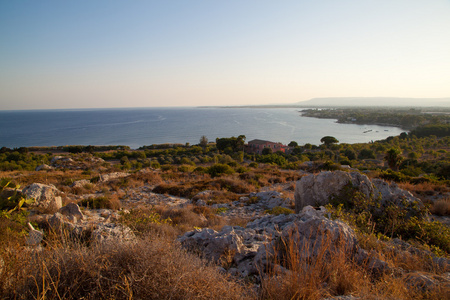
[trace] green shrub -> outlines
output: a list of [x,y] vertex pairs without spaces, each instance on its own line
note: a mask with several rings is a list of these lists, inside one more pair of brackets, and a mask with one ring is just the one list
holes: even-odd
[[340,165],[333,162],[334,161],[328,160],[321,166],[321,169],[330,171],[339,170],[341,169]]
[[269,214],[276,215],[285,214],[285,215],[294,213],[295,212],[291,209],[279,206],[277,206],[273,208],[265,211],[265,212]]
[[193,171],[194,173],[201,174],[205,174],[207,172],[207,168],[203,167],[199,166],[201,167],[196,167]]
[[150,167],[156,169],[162,168],[161,167],[161,166],[159,162],[155,160],[152,160],[150,164]]
[[7,210],[9,213],[15,210],[19,211],[24,210],[24,206],[31,204],[36,200],[31,198],[27,198],[16,190],[20,187],[20,186],[13,183],[10,179],[6,178],[2,178],[0,181],[0,210]]
[[193,168],[193,166],[189,165],[182,165],[177,168],[179,172],[186,173],[190,172]]
[[165,165],[161,165],[161,170],[165,171],[174,170],[176,169],[176,167],[169,164],[163,164]]
[[414,240],[424,245],[450,253],[450,229],[438,222],[428,222],[424,217],[427,212],[426,208],[414,202],[412,203],[404,201],[400,204],[394,204],[382,206],[379,199],[375,198],[369,198],[360,192],[349,183],[341,191],[338,195],[334,195],[331,199],[327,209],[332,212],[333,218],[338,218],[343,219],[363,233],[372,233],[386,235],[390,237],[397,237],[406,240]]
[[385,180],[393,181],[398,182],[407,182],[411,180],[411,177],[399,172],[394,171],[389,169],[389,170],[382,171],[379,176],[381,178]]
[[217,177],[222,175],[227,174],[229,175],[234,173],[236,171],[228,165],[226,164],[215,164],[207,169],[207,173],[211,175],[211,177]]
[[450,230],[448,227],[437,221],[429,222],[425,220],[421,220],[415,217],[413,217],[408,220],[401,225],[397,230],[397,235],[402,237],[403,239],[407,240],[411,239],[419,241],[429,246],[436,247],[446,252],[447,254],[450,253]]

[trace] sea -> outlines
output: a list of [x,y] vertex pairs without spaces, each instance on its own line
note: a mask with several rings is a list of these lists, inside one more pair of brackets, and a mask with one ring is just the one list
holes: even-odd
[[247,140],[260,139],[287,144],[295,140],[300,146],[307,143],[320,145],[320,139],[325,136],[333,136],[343,143],[358,143],[375,141],[398,135],[405,130],[395,127],[371,125],[341,124],[331,119],[320,119],[301,116],[301,108],[232,108],[210,107],[178,107],[176,108],[134,108],[49,110],[34,110],[0,111],[0,147],[14,148],[18,147],[80,145],[126,145],[134,149],[146,145],[170,143],[197,144],[202,136],[206,136],[210,142],[218,138],[245,135]]

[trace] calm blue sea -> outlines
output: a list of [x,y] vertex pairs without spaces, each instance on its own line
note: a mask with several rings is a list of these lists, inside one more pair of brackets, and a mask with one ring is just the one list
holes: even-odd
[[398,128],[372,125],[339,124],[332,120],[301,117],[298,109],[292,108],[132,108],[124,109],[49,110],[17,111],[0,111],[0,147],[58,146],[67,145],[127,145],[134,149],[144,145],[168,143],[185,143],[198,144],[201,136],[205,135],[212,142],[218,137],[229,137],[244,134],[248,140],[261,139],[285,143],[295,141],[301,144],[309,143],[318,145],[322,137],[328,135],[334,136],[342,143],[369,142],[400,134],[402,130]]

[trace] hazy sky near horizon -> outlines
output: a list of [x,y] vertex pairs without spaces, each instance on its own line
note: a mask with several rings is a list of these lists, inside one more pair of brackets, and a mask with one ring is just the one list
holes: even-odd
[[24,1],[0,1],[0,109],[27,109],[223,105],[241,105],[291,103],[318,97],[399,97],[432,98],[450,97],[450,0],[353,0],[281,1],[251,0],[209,1],[205,0],[141,1],[98,0],[94,1]]

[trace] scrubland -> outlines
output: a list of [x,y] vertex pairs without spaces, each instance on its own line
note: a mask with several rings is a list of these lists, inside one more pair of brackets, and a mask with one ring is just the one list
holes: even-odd
[[[89,153],[62,153],[72,161],[47,170],[33,171],[38,165],[51,164],[53,154],[34,153],[23,149],[5,150],[0,155],[2,185],[0,227],[0,298],[11,299],[330,299],[345,295],[355,297],[350,299],[450,299],[450,284],[438,278],[449,278],[450,271],[433,262],[429,255],[450,259],[450,236],[447,225],[433,220],[434,215],[444,218],[450,217],[449,156],[449,137],[402,138],[394,137],[383,142],[349,145],[293,146],[291,154],[272,153],[265,156],[246,155],[235,149],[218,149],[211,143],[206,146],[152,147],[136,151],[116,149]],[[342,251],[331,256],[326,242],[315,260],[302,259],[305,249],[299,249],[289,240],[281,239],[277,245],[282,255],[270,258],[275,264],[263,266],[260,275],[246,278],[235,277],[225,272],[233,263],[228,252],[216,263],[207,261],[198,253],[185,251],[175,239],[189,230],[204,228],[219,230],[226,225],[246,226],[249,216],[227,216],[220,206],[262,190],[277,190],[293,200],[295,182],[307,174],[325,170],[348,169],[347,165],[368,175],[395,182],[422,200],[431,219],[424,221],[395,219],[394,213],[385,218],[396,230],[372,224],[373,219],[361,220],[361,210],[336,205],[329,205],[330,216],[344,221],[354,228],[360,246],[387,263],[394,273],[378,273],[367,267],[368,261],[362,263]],[[6,182],[11,182],[10,187],[23,187],[32,183],[53,184],[61,193],[63,203],[77,202],[84,210],[103,208],[118,211],[120,217],[114,222],[130,227],[136,235],[134,242],[97,244],[53,230],[43,220],[24,205],[6,203]],[[188,199],[189,204],[178,206],[130,201],[131,194],[146,188],[157,194]],[[27,221],[45,233],[40,249],[26,245]],[[401,149],[398,164],[392,167],[384,164],[386,151],[393,147]],[[406,255],[391,240],[396,237],[419,249]],[[130,176],[103,182],[100,175],[113,172],[128,172]],[[427,274],[428,278],[435,278],[438,284],[427,285],[426,279],[412,274]],[[265,211],[267,213],[293,213],[289,209]],[[79,180],[86,180],[80,185],[72,185]],[[259,200],[248,198],[249,205]],[[195,205],[201,199],[206,205]],[[202,191],[211,191],[206,197]],[[51,214],[56,211],[39,212]]]

